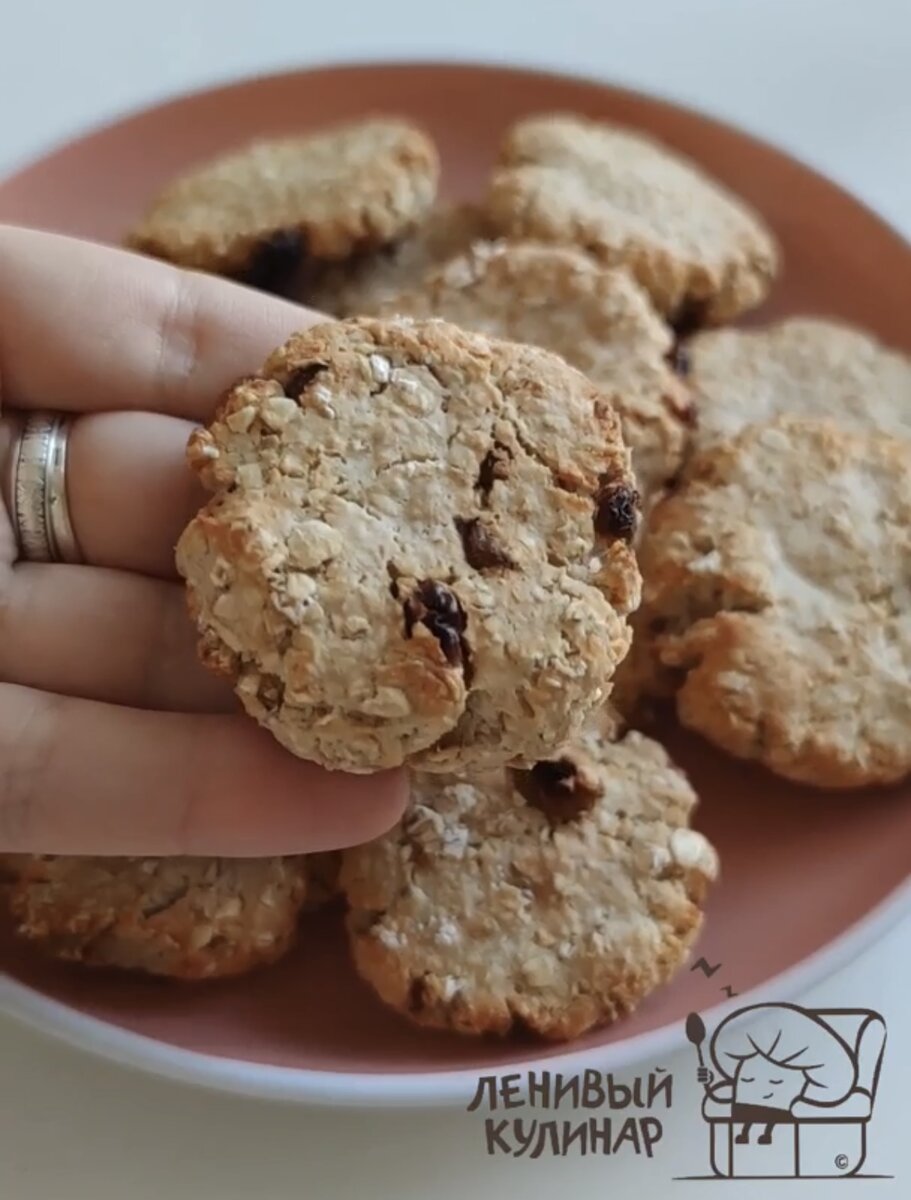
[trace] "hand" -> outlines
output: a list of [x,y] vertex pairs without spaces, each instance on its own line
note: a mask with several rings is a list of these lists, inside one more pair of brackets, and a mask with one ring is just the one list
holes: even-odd
[[[43,408],[79,413],[71,429],[67,469],[69,508],[86,566],[18,562],[12,522],[0,502],[0,852],[151,855],[191,854],[260,855],[314,851],[368,840],[395,822],[407,798],[403,772],[353,778],[294,759],[240,710],[229,687],[206,673],[196,660],[194,631],[173,566],[173,546],[184,525],[205,499],[183,459],[192,423],[206,420],[224,388],[253,369],[292,332],[319,320],[316,314],[226,282],[185,272],[126,253],[36,232],[0,227],[0,401],[3,412]],[[0,419],[0,471],[14,440],[9,421]]]
[[697,1080],[699,1083],[707,1086],[710,1085],[714,1078],[714,1073],[709,1069],[705,1067],[699,1067],[697,1070]]

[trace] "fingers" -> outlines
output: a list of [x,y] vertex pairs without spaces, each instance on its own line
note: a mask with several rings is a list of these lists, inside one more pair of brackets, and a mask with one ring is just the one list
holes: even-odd
[[203,420],[210,414],[219,394],[240,376],[257,370],[268,353],[292,333],[324,318],[308,310],[217,278],[194,274],[122,251],[41,232],[0,226],[0,376],[3,380],[4,406],[78,411],[151,410],[192,420]]
[[0,853],[257,856],[313,852],[375,838],[399,818],[408,792],[403,772],[356,777],[326,772],[292,757],[245,717],[214,715],[191,716],[143,712],[59,696],[11,685],[0,685]]
[[187,611],[185,595],[180,585],[109,570],[86,567],[20,563],[0,580],[0,680],[62,694],[136,707],[182,712],[232,712],[239,708],[230,687],[202,667],[196,656],[196,634]]
[[186,463],[185,450],[192,423],[150,413],[109,413],[84,416],[75,420],[70,433],[67,454],[67,495],[72,523],[85,561],[92,564],[165,577],[175,577],[174,548],[182,529],[207,498]]
[[[406,784],[401,773],[355,778],[323,772],[290,756],[248,719],[231,715],[180,715],[137,707],[219,707],[229,702],[195,665],[189,621],[177,615],[183,604],[175,585],[89,568],[21,565],[2,577],[0,673],[18,682],[0,684],[0,851],[77,854],[199,854],[258,855],[315,851],[369,839],[391,825],[405,804]],[[270,349],[319,318],[303,309],[243,288],[115,251],[45,234],[0,227],[0,367],[4,407],[60,409],[77,412],[155,412],[193,422],[207,418],[221,392],[238,377],[256,370]],[[201,499],[182,463],[187,428],[145,417],[142,427],[83,421],[71,435],[68,495],[77,534],[89,561],[163,576],[171,571],[172,544]],[[0,536],[10,541],[5,521]]]

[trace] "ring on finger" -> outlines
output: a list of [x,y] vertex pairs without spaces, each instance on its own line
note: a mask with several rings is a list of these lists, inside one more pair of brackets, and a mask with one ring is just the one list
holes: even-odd
[[6,482],[7,500],[20,558],[36,562],[81,563],[83,559],[69,512],[66,475],[67,449],[72,418],[65,413],[38,411],[21,418],[11,417],[3,418],[17,423],[9,460],[9,477]]

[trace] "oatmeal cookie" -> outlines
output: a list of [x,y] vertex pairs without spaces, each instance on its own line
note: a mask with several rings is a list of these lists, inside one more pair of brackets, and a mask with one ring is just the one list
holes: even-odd
[[418,317],[440,317],[473,331],[548,348],[585,373],[608,397],[619,412],[624,440],[632,451],[634,469],[642,499],[651,499],[678,470],[683,454],[690,407],[685,389],[669,361],[674,345],[672,333],[654,311],[646,295],[625,272],[603,267],[572,247],[502,242],[479,244],[426,275],[418,285],[389,299],[380,311],[387,316],[397,313]]
[[781,415],[827,418],[846,425],[892,432],[911,438],[911,359],[886,348],[864,332],[824,319],[792,318],[760,330],[713,330],[694,337],[684,349],[697,419],[693,434],[694,450],[735,434],[747,424],[767,421]]
[[911,766],[911,441],[814,420],[781,417],[771,423],[750,425],[732,439],[717,443],[690,463],[681,490],[656,508],[641,550],[644,585],[639,627],[649,638],[661,685],[674,691],[680,720],[735,756],[757,760],[786,778],[826,787],[854,787],[898,781]]
[[246,709],[294,753],[331,768],[365,773],[403,764],[439,771],[509,762],[531,764],[553,753],[607,697],[612,672],[628,647],[627,615],[639,601],[639,576],[631,546],[637,519],[637,495],[614,408],[583,375],[543,350],[484,338],[442,322],[362,320],[322,325],[294,337],[270,357],[260,375],[240,382],[225,396],[209,429],[192,435],[189,458],[214,498],[192,521],[177,544],[177,566],[187,582],[205,663],[231,678]]
[[418,284],[427,272],[487,236],[487,221],[482,209],[472,203],[438,207],[410,234],[375,251],[357,256],[347,262],[328,268],[304,288],[300,300],[312,308],[339,317],[377,314],[383,305],[402,290]]
[[535,115],[518,122],[507,134],[490,187],[487,207],[494,226],[510,236],[579,246],[608,265],[625,267],[651,295],[655,304],[675,325],[690,327],[723,322],[762,301],[778,268],[776,242],[757,214],[691,162],[640,132],[574,115]]
[[341,260],[401,239],[426,215],[435,197],[439,171],[437,151],[427,135],[406,121],[385,116],[338,126],[319,133],[258,142],[205,164],[170,183],[160,194],[126,241],[131,248],[187,267],[227,275],[270,290],[285,286],[301,266]]
[[401,823],[384,838],[343,853],[342,884],[351,905],[348,926],[356,967],[381,999],[419,1024],[474,1034],[530,1030],[544,1038],[567,1039],[625,1015],[681,965],[699,929],[705,892],[717,873],[717,855],[703,835],[687,827],[697,796],[659,744],[633,731],[615,743],[590,731],[557,758],[524,772],[501,769],[470,776],[414,776],[411,805]]
[[242,859],[210,858],[116,858],[22,855],[15,864],[15,879],[7,897],[19,934],[57,958],[97,966],[107,966],[188,980],[207,979],[240,974],[278,959],[291,947],[306,888],[303,861],[298,858]]

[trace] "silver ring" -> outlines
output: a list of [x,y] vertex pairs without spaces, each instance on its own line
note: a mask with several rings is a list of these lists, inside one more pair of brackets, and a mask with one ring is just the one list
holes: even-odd
[[26,417],[10,455],[11,478],[8,484],[9,506],[21,559],[38,562],[81,563],[82,557],[69,514],[66,485],[67,449],[71,418],[65,414],[52,412],[33,412]]

